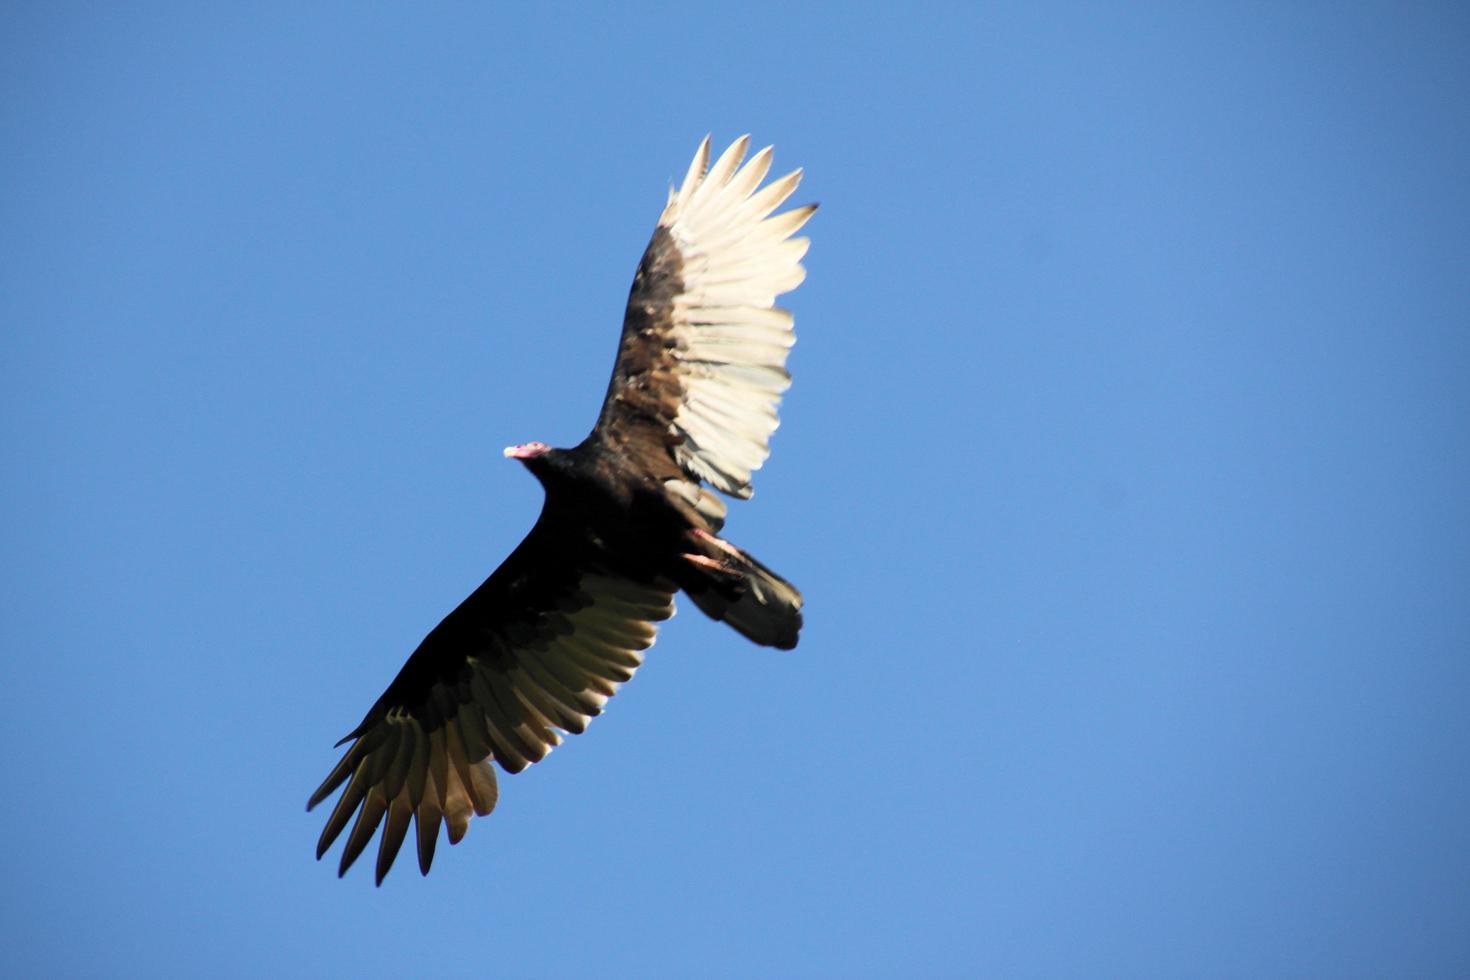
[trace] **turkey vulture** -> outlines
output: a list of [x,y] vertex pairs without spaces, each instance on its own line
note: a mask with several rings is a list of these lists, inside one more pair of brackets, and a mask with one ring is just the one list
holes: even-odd
[[489,815],[499,796],[492,761],[514,774],[545,757],[565,733],[580,733],[639,665],[680,589],[705,613],[759,644],[788,650],[797,644],[803,599],[796,588],[720,535],[727,507],[707,486],[736,499],[751,497],[750,474],[764,462],[789,374],[783,367],[794,338],[791,314],[773,303],[803,280],[807,238],[792,238],[817,208],[812,204],[772,215],[798,186],[800,169],[760,188],[772,162],[770,146],[743,164],[749,139],[743,136],[709,166],[709,138],[702,142],[680,187],[672,189],[632,283],[613,373],[597,423],[580,445],[564,450],[533,441],[505,449],[543,484],[545,503],[532,530],[496,571],[427,635],[359,725],[337,745],[352,743],[308,803],[308,811],[345,784],[318,842],[318,860],[352,821],[339,864],[340,877],[382,826],[375,876],[380,885],[414,821],[420,870],[427,875],[442,821],[452,845],[466,834],[471,815]]

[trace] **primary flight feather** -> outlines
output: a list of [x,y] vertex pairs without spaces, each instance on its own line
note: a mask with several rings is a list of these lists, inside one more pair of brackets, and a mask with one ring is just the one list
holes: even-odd
[[706,486],[740,499],[751,497],[750,475],[765,461],[781,395],[790,383],[784,362],[794,341],[791,313],[774,306],[776,297],[800,285],[808,239],[792,237],[816,210],[815,204],[774,213],[798,186],[800,170],[761,186],[771,166],[770,146],[744,163],[749,140],[742,136],[710,166],[708,137],[702,142],[680,187],[672,190],[633,280],[611,381],[596,425],[579,445],[565,450],[531,442],[504,450],[538,477],[546,494],[541,514],[529,534],[493,574],[428,634],[359,725],[339,744],[352,743],[307,804],[312,808],[343,787],[318,842],[318,859],[351,824],[338,869],[343,875],[380,830],[375,879],[381,883],[413,824],[420,870],[428,873],[442,823],[452,845],[465,836],[471,816],[490,814],[499,796],[493,762],[513,774],[542,759],[568,733],[580,733],[636,669],[681,590],[703,611],[761,645],[792,649],[802,626],[800,591],[720,535],[727,508]]

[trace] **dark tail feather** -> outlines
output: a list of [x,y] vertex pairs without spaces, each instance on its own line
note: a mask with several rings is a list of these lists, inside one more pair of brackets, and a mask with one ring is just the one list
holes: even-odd
[[697,530],[679,577],[679,584],[697,606],[712,619],[725,622],[756,644],[784,649],[795,648],[802,625],[801,609],[803,600],[799,590],[749,555],[724,540]]

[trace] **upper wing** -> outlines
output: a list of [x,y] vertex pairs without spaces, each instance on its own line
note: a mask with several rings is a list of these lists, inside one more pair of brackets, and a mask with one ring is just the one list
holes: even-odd
[[668,449],[685,473],[735,497],[751,497],[750,476],[769,455],[768,439],[779,423],[776,408],[790,380],[784,363],[794,339],[791,313],[773,306],[777,296],[798,286],[805,276],[801,261],[809,240],[791,237],[817,208],[813,204],[770,216],[795,189],[802,173],[798,170],[756,191],[771,166],[771,147],[762,150],[740,168],[750,140],[742,136],[708,169],[709,139],[703,140],[682,185],[671,194],[636,274],[627,307],[618,357],[594,437],[625,453],[637,443]]
[[535,527],[501,567],[427,636],[359,726],[342,742],[354,742],[310,800],[309,810],[346,782],[318,843],[319,859],[357,813],[340,861],[339,876],[356,860],[385,817],[375,876],[380,884],[404,840],[411,816],[416,822],[419,866],[427,875],[442,819],[452,845],[465,835],[471,814],[488,815],[498,796],[491,759],[512,773],[542,759],[560,740],[559,730],[579,734],[641,662],[656,633],[653,623],[672,616],[674,584],[660,581],[638,582],[595,565],[585,546],[559,533],[545,510]]

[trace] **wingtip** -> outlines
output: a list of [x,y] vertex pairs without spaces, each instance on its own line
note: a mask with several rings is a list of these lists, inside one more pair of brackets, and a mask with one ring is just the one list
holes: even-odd
[[700,143],[675,196],[666,209],[681,207],[686,203],[698,184],[702,182],[708,166],[709,152],[711,136],[707,134]]

